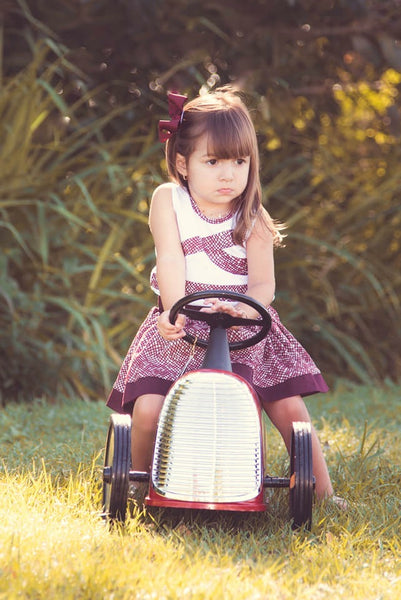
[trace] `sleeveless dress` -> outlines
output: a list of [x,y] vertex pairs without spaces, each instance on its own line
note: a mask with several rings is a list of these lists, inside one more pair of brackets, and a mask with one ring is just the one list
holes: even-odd
[[[186,273],[185,294],[213,289],[247,293],[247,279],[246,240],[244,245],[234,245],[232,234],[235,224],[235,215],[231,213],[221,218],[211,219],[204,216],[193,201],[186,189],[171,183],[172,200],[185,259]],[[131,414],[136,398],[147,393],[166,395],[171,385],[185,372],[198,369],[201,365],[205,354],[205,349],[197,347],[193,349],[191,344],[181,339],[173,341],[163,340],[157,329],[157,320],[161,310],[160,305],[151,309],[138,331],[123,362],[107,402],[108,407],[118,412]],[[302,346],[282,324],[276,311],[269,305],[268,310],[272,320],[271,329],[266,338],[250,348],[232,351],[231,355],[233,371],[248,381],[258,394],[262,402],[273,401],[296,395],[306,396],[315,393],[328,391],[328,387],[316,365]],[[186,319],[185,331],[206,338],[207,324]],[[256,328],[228,329],[229,341],[237,341],[254,333]],[[151,274],[151,288],[158,294],[156,267]]]

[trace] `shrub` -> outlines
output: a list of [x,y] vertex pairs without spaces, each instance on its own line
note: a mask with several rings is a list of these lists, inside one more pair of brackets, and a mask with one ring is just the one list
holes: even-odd
[[147,233],[147,211],[146,176],[150,176],[146,161],[159,146],[142,134],[142,121],[133,120],[132,127],[116,140],[106,140],[103,130],[128,107],[121,107],[108,111],[96,104],[97,90],[84,90],[75,102],[65,101],[72,90],[62,88],[63,71],[72,68],[61,50],[50,43],[36,46],[31,63],[4,86],[0,101],[0,210],[2,245],[0,277],[0,387],[4,398],[24,398],[41,393],[53,394],[59,389],[69,388],[83,396],[90,396],[110,386],[110,370],[121,343],[127,343],[149,303],[145,272],[154,252]]

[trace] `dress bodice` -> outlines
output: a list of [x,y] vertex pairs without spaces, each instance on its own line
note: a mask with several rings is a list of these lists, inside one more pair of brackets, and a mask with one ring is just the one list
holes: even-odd
[[[247,262],[245,245],[234,244],[232,233],[235,225],[235,215],[231,213],[216,219],[211,219],[202,214],[186,189],[178,185],[171,185],[173,207],[175,212],[180,239],[185,258],[186,280],[186,293],[208,289],[229,289],[233,291],[245,291],[247,287]],[[151,273],[151,287],[158,294],[156,266]]]

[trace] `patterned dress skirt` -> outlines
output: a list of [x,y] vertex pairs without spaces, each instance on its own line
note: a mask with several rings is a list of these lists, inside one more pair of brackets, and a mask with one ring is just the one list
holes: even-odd
[[[166,341],[160,335],[156,326],[160,308],[154,307],[149,313],[137,333],[124,360],[107,402],[108,407],[120,413],[132,414],[135,399],[144,394],[155,394],[166,395],[171,385],[184,373],[201,367],[205,354],[205,349],[198,347],[193,349],[191,344],[183,340]],[[265,339],[251,347],[231,352],[233,372],[247,380],[258,394],[262,402],[279,400],[288,397],[298,395],[304,396],[328,391],[328,387],[319,370],[307,352],[288,330],[283,326],[276,311],[270,306],[268,310],[272,320],[272,326]],[[209,327],[203,323],[187,319],[185,330],[204,339]],[[228,330],[229,341],[237,341],[249,336],[252,332],[252,328],[242,328]]]

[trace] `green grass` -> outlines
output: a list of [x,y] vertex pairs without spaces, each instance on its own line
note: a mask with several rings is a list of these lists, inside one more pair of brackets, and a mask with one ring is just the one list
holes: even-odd
[[[350,504],[348,512],[343,513],[329,504],[315,507],[312,531],[292,533],[288,520],[288,494],[286,490],[272,491],[269,512],[256,515],[167,513],[157,512],[131,515],[125,527],[110,531],[100,517],[102,453],[107,430],[109,412],[102,404],[68,400],[51,403],[41,400],[28,405],[8,404],[0,415],[0,599],[28,598],[37,599],[151,599],[298,600],[335,598],[373,600],[398,598],[401,592],[401,483],[400,388],[395,386],[372,389],[367,387],[352,388],[339,384],[331,394],[312,398],[308,403],[324,449],[337,493],[345,496]],[[277,433],[272,429],[269,435],[273,449],[271,473],[281,476],[289,461]]]

